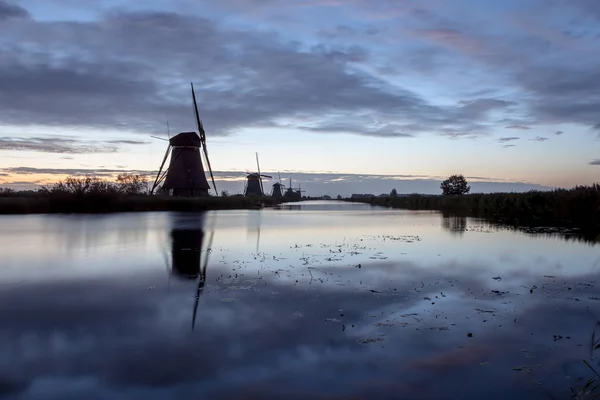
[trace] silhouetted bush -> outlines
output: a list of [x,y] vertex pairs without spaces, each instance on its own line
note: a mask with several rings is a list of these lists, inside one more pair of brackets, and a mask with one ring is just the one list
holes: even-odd
[[595,184],[591,186],[578,186],[572,189],[559,189],[551,191],[533,191],[522,193],[505,193],[450,195],[422,195],[416,194],[397,197],[376,197],[351,200],[379,206],[419,210],[437,210],[461,213],[496,220],[507,220],[530,224],[548,224],[575,227],[585,229],[600,229],[600,184]]

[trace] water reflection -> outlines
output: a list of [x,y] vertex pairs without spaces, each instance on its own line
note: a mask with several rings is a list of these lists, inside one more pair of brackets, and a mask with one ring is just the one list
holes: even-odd
[[250,212],[246,221],[247,223],[247,238],[255,243],[255,253],[259,253],[260,249],[261,220],[262,215],[262,211],[258,210],[250,211]]
[[446,213],[442,213],[441,218],[442,220],[441,227],[455,235],[463,235],[467,228],[467,217],[455,214]]
[[193,214],[187,217],[176,214],[173,218],[173,227],[170,234],[171,240],[171,250],[172,272],[179,277],[190,279],[196,279],[200,274],[200,262],[204,237],[204,230],[205,214]]
[[204,290],[206,282],[206,273],[207,269],[214,236],[214,226],[210,229],[207,247],[203,250],[203,244],[205,233],[205,229],[206,213],[195,213],[193,214],[172,214],[171,248],[172,273],[179,277],[196,280],[197,284],[194,297],[194,301],[192,321],[192,332],[195,327],[197,314],[200,298]]
[[[290,211],[231,211],[205,214],[143,213],[129,216],[127,225],[115,219],[64,220],[46,224],[45,231],[20,229],[20,241],[45,243],[63,240],[71,222],[78,232],[87,229],[101,237],[124,237],[119,231],[148,226],[153,242],[144,235],[129,236],[124,246],[106,246],[103,240],[90,247],[91,258],[57,257],[50,247],[39,247],[35,264],[18,246],[0,247],[0,399],[28,400],[49,399],[132,399],[333,398],[367,398],[546,399],[545,388],[558,398],[579,384],[575,378],[590,378],[581,360],[589,357],[590,334],[600,307],[596,249],[578,243],[500,230],[478,220],[448,222],[440,229],[440,214],[369,208],[332,210],[315,208]],[[6,218],[0,226],[8,239],[23,224]],[[445,229],[466,226],[458,241],[446,233]],[[263,237],[259,256],[255,253],[260,231]],[[54,256],[55,268],[48,269],[50,255]]]

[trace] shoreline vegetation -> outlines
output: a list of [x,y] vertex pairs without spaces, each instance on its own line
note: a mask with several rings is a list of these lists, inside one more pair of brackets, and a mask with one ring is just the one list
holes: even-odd
[[345,199],[350,202],[368,203],[373,206],[414,210],[434,210],[449,214],[481,218],[494,222],[508,225],[562,227],[588,233],[600,233],[600,183],[589,186],[578,186],[572,189],[558,189],[551,191],[532,191],[520,193],[503,193],[447,195],[423,195],[419,194],[380,196],[368,196]]
[[0,214],[87,213],[145,212],[158,211],[201,211],[235,209],[256,209],[265,206],[274,206],[282,202],[270,196],[254,196],[230,195],[192,198],[186,197],[175,197],[163,195],[147,195],[147,180],[143,175],[135,175],[123,174],[118,176],[115,182],[107,181],[92,177],[70,177],[49,187],[43,187],[36,191],[14,191],[0,188]]

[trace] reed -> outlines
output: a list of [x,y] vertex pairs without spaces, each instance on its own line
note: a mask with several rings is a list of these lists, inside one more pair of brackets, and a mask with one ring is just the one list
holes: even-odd
[[522,193],[502,193],[453,195],[426,195],[414,194],[406,196],[390,197],[374,197],[356,200],[348,199],[346,201],[362,202],[377,206],[418,210],[437,210],[479,217],[497,221],[513,222],[531,225],[547,225],[571,227],[589,230],[600,230],[600,183],[589,186],[578,186],[572,189],[559,189],[551,191],[533,191]]

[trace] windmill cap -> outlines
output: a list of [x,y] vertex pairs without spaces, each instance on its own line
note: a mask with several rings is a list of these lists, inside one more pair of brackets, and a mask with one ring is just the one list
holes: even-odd
[[171,146],[186,146],[201,147],[201,141],[199,135],[195,132],[182,132],[170,138],[169,142]]

